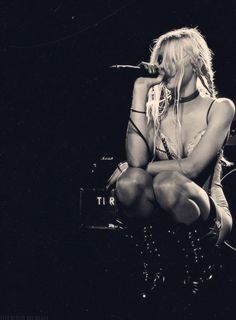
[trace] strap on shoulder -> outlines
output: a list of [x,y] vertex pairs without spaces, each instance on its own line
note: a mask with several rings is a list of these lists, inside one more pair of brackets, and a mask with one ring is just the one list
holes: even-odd
[[216,100],[215,98],[210,104],[206,115],[206,122],[208,126],[209,118],[208,120],[209,116],[209,113],[213,104]]

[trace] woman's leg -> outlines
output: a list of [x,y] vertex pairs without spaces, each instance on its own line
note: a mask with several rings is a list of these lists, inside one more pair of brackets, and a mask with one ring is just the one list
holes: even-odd
[[[131,239],[131,243],[135,244],[135,248],[140,257],[140,262],[142,262],[142,275],[143,281],[141,290],[142,294],[142,297],[144,297],[156,288],[160,289],[165,281],[164,271],[162,256],[162,245],[159,240],[159,233],[153,225],[153,221],[156,227],[156,215],[152,214],[156,210],[157,206],[153,189],[153,178],[145,170],[138,168],[128,168],[122,175],[117,182],[116,187],[116,195],[119,205],[121,208],[120,215],[127,224],[126,227],[126,235]],[[155,218],[155,222],[150,219],[145,219],[151,217]],[[139,266],[139,259],[137,262],[137,266]]]
[[157,175],[153,180],[153,187],[156,198],[159,204],[163,209],[171,214],[173,218],[176,222],[183,223],[187,225],[191,225],[191,224],[199,219],[206,222],[210,212],[210,203],[209,198],[207,194],[202,188],[179,172],[166,171]]
[[144,170],[140,168],[128,168],[121,176],[118,180],[116,186],[116,196],[118,200],[119,204],[127,217],[149,217],[155,209],[156,205],[155,196],[153,190],[153,178]]
[[219,237],[217,243],[218,244],[222,243],[232,229],[232,217],[228,209],[220,207],[216,204],[214,200],[210,200],[208,195],[201,187],[178,172],[166,172],[159,173],[153,180],[153,187],[156,199],[160,206],[166,211],[170,213],[175,221],[179,223],[183,223],[188,226],[197,221],[201,223],[207,220],[209,216],[213,211],[219,226]]
[[162,172],[154,178],[153,185],[154,190],[157,200],[162,208],[169,213],[178,224],[177,228],[175,228],[175,235],[173,239],[179,243],[179,248],[182,259],[183,267],[183,284],[185,284],[191,293],[195,295],[199,293],[203,284],[212,278],[212,273],[216,272],[212,266],[216,258],[213,249],[218,239],[218,232],[211,233],[210,227],[214,227],[214,222],[211,218],[211,205],[209,197],[205,191],[195,183],[178,172]]

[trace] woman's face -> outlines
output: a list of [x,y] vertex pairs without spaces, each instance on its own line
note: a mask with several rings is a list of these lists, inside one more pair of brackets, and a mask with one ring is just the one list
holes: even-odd
[[178,62],[178,63],[173,62],[165,63],[165,67],[163,64],[163,58],[164,50],[160,50],[160,52],[157,58],[157,62],[159,67],[164,73],[165,74],[163,82],[167,88],[168,89],[172,91],[177,88],[178,84],[179,76],[181,69],[181,65],[185,66],[184,67],[184,72],[182,80],[181,87],[179,88],[183,89],[189,82],[192,78],[194,74],[192,65],[188,56],[186,55],[183,60]]

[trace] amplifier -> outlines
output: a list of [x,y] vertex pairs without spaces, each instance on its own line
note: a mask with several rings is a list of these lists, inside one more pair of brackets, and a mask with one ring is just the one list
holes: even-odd
[[114,194],[114,188],[109,193],[103,188],[86,188],[80,187],[80,214],[81,220],[83,225],[88,226],[101,226],[108,227],[116,224],[117,215],[118,209],[116,204],[116,200]]

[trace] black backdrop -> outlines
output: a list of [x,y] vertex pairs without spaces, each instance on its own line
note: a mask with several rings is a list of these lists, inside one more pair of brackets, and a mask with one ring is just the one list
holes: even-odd
[[[1,1],[1,30],[0,59],[1,71],[0,120],[0,133],[1,185],[2,189],[1,202],[1,275],[3,286],[2,306],[0,314],[48,314],[46,299],[54,297],[57,290],[55,270],[65,268],[60,246],[78,232],[78,199],[79,187],[85,183],[90,163],[104,155],[112,155],[118,160],[124,158],[124,140],[133,84],[136,75],[129,71],[115,71],[108,68],[112,64],[135,64],[143,60],[148,60],[151,41],[162,33],[174,28],[185,26],[198,26],[205,36],[210,47],[215,52],[214,63],[216,74],[216,84],[220,96],[226,96],[234,100],[236,83],[235,72],[235,60],[236,50],[234,34],[236,15],[236,1],[199,1],[173,2],[122,0],[80,1],[70,0],[30,1],[13,1],[6,2]],[[60,298],[52,300],[56,306],[60,305]],[[227,152],[233,160],[233,147]]]

